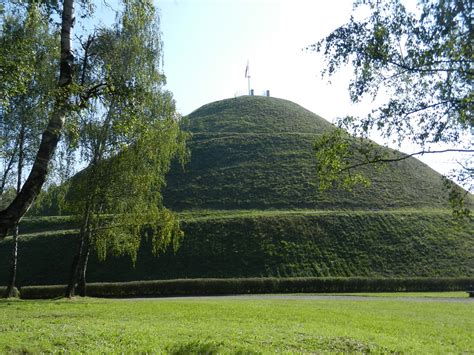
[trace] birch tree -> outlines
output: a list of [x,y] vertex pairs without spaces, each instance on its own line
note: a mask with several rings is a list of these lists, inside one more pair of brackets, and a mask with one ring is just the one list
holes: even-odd
[[[35,3],[27,4],[25,11],[7,17],[3,23],[0,41],[4,43],[16,43],[21,47],[27,46],[29,53],[34,58],[24,65],[25,69],[14,95],[5,98],[0,113],[0,126],[2,171],[1,190],[3,198],[5,187],[14,188],[16,196],[20,192],[23,182],[23,172],[30,164],[33,159],[39,144],[38,138],[50,112],[52,104],[51,96],[54,86],[54,78],[56,71],[53,67],[56,57],[57,47],[54,34],[51,30],[48,22]],[[7,284],[6,297],[13,297],[15,288],[18,259],[19,226],[17,222],[13,228],[10,276]]]
[[82,160],[88,166],[69,183],[69,192],[66,196],[66,209],[80,217],[80,234],[74,259],[71,267],[69,283],[66,296],[71,298],[75,293],[75,286],[79,283],[79,294],[85,295],[85,278],[89,253],[94,249],[102,260],[109,254],[120,255],[129,254],[134,261],[143,236],[151,237],[154,254],[158,254],[171,244],[176,248],[182,235],[177,218],[163,206],[160,192],[171,162],[175,156],[185,158],[184,136],[179,129],[179,120],[171,93],[164,89],[165,79],[161,69],[162,45],[155,8],[151,1],[141,1],[125,0],[122,12],[117,15],[116,24],[110,28],[98,29],[94,35],[87,38],[83,45],[87,52],[87,62],[83,63],[81,85],[90,86],[94,83],[107,83],[108,88],[100,98],[89,99],[86,109],[77,117],[78,143]]
[[[10,230],[14,228],[31,206],[42,187],[46,179],[51,162],[67,117],[73,111],[71,105],[74,94],[77,88],[74,88],[74,54],[72,48],[72,32],[74,21],[74,0],[63,0],[61,14],[59,72],[53,108],[43,131],[38,149],[29,174],[21,189],[8,207],[0,212],[0,238],[4,238]],[[29,64],[35,59],[27,43],[21,42],[21,52],[15,47],[19,42],[13,39],[13,41],[7,42],[2,51],[2,58],[0,62],[0,71],[4,79],[0,88],[3,99],[1,104],[4,111],[10,97],[18,93],[26,92],[25,84],[22,78],[19,84],[15,82],[17,77],[22,77],[33,67]],[[16,63],[25,65],[20,65],[11,73],[9,68]],[[2,16],[6,15],[3,7]]]

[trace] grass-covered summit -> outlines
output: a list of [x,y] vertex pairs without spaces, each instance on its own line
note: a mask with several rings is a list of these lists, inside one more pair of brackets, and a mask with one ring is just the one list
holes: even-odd
[[290,133],[320,133],[330,129],[334,126],[317,115],[290,101],[276,98],[259,96],[241,96],[207,104],[197,109],[188,116],[189,120],[189,129],[195,133],[226,133],[260,134],[265,133],[269,134]]
[[191,159],[184,169],[178,166],[174,167],[168,177],[168,185],[164,193],[166,205],[177,210],[200,209],[275,209],[298,208],[325,209],[381,209],[407,207],[447,207],[447,195],[440,175],[429,167],[413,157],[391,165],[379,174],[371,174],[372,186],[368,188],[357,188],[352,192],[337,190],[319,191],[315,168],[316,162],[312,146],[316,136],[334,129],[333,125],[317,115],[290,101],[260,96],[242,96],[207,104],[188,115],[186,127],[193,135],[190,143]]

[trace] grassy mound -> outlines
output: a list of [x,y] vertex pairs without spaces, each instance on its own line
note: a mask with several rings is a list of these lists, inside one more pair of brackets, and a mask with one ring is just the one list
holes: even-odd
[[316,162],[312,148],[315,137],[335,127],[320,117],[289,101],[265,97],[242,96],[208,104],[190,114],[187,129],[194,135],[190,144],[192,157],[190,163],[183,169],[176,165],[168,177],[168,185],[164,192],[165,204],[174,210],[205,209],[284,209],[288,208],[341,209],[381,209],[407,207],[447,207],[447,195],[440,175],[426,165],[413,158],[393,164],[379,174],[372,173],[372,187],[356,189],[352,192],[339,190],[319,191],[315,171]]
[[[398,162],[372,178],[373,184],[369,189],[357,189],[352,192],[334,190],[318,192],[312,146],[315,137],[334,128],[327,121],[291,102],[274,98],[245,96],[207,104],[188,116],[187,128],[194,135],[190,145],[192,157],[185,169],[175,166],[170,173],[164,194],[166,206],[180,212],[185,238],[176,255],[170,252],[158,258],[152,256],[146,240],[139,253],[135,268],[128,257],[111,258],[104,262],[91,258],[88,276],[90,282],[114,282],[144,280],[191,278],[266,277],[454,277],[471,276],[474,271],[474,226],[470,224],[458,225],[452,219],[440,175],[424,164],[412,158]],[[62,284],[66,282],[78,229],[70,217],[33,217],[22,222],[21,232],[28,235],[21,236],[18,285]],[[0,242],[0,283],[7,280],[9,240]]]

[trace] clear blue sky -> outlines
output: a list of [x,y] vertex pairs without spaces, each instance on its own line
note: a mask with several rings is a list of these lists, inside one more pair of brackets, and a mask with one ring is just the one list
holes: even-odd
[[[270,90],[272,96],[280,97],[294,101],[330,120],[345,113],[342,108],[336,111],[333,104],[336,100],[349,104],[349,100],[345,88],[339,92],[320,78],[321,65],[317,55],[302,50],[308,45],[312,44],[349,19],[352,7],[352,0],[327,1],[309,0],[166,0],[157,2],[160,9],[164,46],[164,69],[168,79],[168,87],[175,95],[179,111],[185,115],[207,103],[221,99],[232,97],[237,93],[247,92],[247,81],[244,76],[247,59],[249,63],[252,87],[258,94],[265,90]],[[342,91],[345,97],[339,97]]]
[[[174,93],[179,113],[186,115],[205,104],[247,92],[247,80],[244,76],[246,64],[249,60],[252,87],[257,95],[269,89],[272,96],[293,101],[332,122],[338,117],[349,115],[362,115],[369,112],[374,105],[370,100],[357,105],[351,104],[347,89],[350,77],[350,69],[341,71],[331,78],[331,84],[320,76],[324,65],[319,54],[302,50],[307,46],[316,42],[344,23],[348,21],[352,13],[353,0],[155,0],[160,14],[164,46],[164,71],[167,77],[167,88]],[[453,162],[454,157],[447,154],[440,155],[434,154],[418,158],[443,174],[455,166]],[[409,154],[420,149],[404,143],[401,147],[390,145]],[[406,4],[413,8],[417,0],[405,0]],[[379,143],[386,143],[376,137],[371,137]],[[97,9],[99,13],[104,12],[104,5]],[[364,16],[361,12],[355,16]]]
[[[332,78],[330,85],[327,78],[322,79],[320,73],[323,63],[319,54],[302,50],[307,46],[316,42],[344,23],[348,21],[352,13],[353,0],[164,0],[156,2],[160,10],[164,47],[164,70],[167,77],[168,87],[174,94],[179,112],[185,115],[207,103],[245,93],[247,89],[247,81],[244,76],[247,59],[249,63],[252,87],[257,95],[268,89],[272,96],[287,99],[297,103],[332,122],[338,117],[369,113],[373,105],[369,100],[357,105],[351,104],[347,89],[350,77],[350,69],[344,70]],[[454,156],[447,154],[418,157],[440,173],[447,173],[456,165]],[[407,153],[418,151],[418,147],[403,143],[402,147],[390,145]],[[407,5],[414,8],[415,0],[406,0]],[[372,137],[380,143],[384,143],[380,138]]]

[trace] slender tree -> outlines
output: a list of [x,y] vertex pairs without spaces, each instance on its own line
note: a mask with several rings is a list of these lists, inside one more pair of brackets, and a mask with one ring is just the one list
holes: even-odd
[[[8,231],[18,224],[20,220],[28,210],[39,193],[46,179],[51,162],[67,116],[72,112],[71,101],[74,91],[73,80],[74,54],[72,48],[72,30],[74,22],[74,0],[64,0],[61,13],[60,45],[59,78],[57,84],[58,88],[55,97],[55,103],[46,127],[43,132],[39,146],[30,172],[22,188],[14,199],[5,210],[0,211],[0,238],[5,237]],[[0,73],[5,74],[5,79],[0,87],[0,95],[4,98],[1,103],[3,111],[7,99],[18,92],[24,92],[23,84],[14,84],[16,76],[22,76],[24,72],[30,70],[31,65],[19,66],[17,70],[13,70],[13,74],[9,74],[9,69],[18,59],[18,63],[31,63],[34,58],[27,43],[24,47],[26,52],[19,52],[15,46],[19,42],[14,39],[8,43],[13,43],[13,46],[5,46],[2,60],[0,60]],[[22,78],[19,83],[24,83]]]
[[[94,106],[93,100],[99,100],[111,92],[124,96],[131,95],[135,89],[131,83],[120,82],[121,70],[126,69],[117,57],[115,62],[118,72],[114,73],[114,68],[108,68],[109,76],[91,75],[95,71],[89,60],[94,56],[90,49],[96,33],[103,31],[96,28],[79,40],[82,44],[73,51],[72,46],[72,31],[75,20],[74,11],[74,0],[65,0],[61,2],[54,0],[41,0],[37,2],[41,8],[49,17],[49,23],[55,23],[56,14],[60,14],[61,22],[59,27],[60,39],[60,50],[56,89],[54,95],[54,104],[48,117],[48,121],[42,133],[41,140],[29,173],[20,191],[13,200],[4,210],[0,211],[0,239],[5,237],[15,226],[32,205],[46,180],[58,143],[66,125],[72,128],[67,130],[71,138],[77,140],[77,132],[74,128],[77,122],[73,118],[80,116],[81,112],[88,110],[89,105]],[[0,65],[0,71],[3,80],[0,84],[0,111],[7,107],[11,98],[20,93],[25,93],[27,90],[22,78],[31,68],[30,64],[33,59],[29,42],[24,43],[14,38],[4,38],[1,48]],[[30,1],[12,3],[0,9],[0,23],[4,21],[11,9],[17,10]],[[93,7],[91,0],[80,0],[80,6],[86,15],[91,15]],[[135,100],[131,107],[142,99],[135,95]]]
[[184,136],[180,131],[174,103],[171,94],[163,89],[165,80],[160,67],[162,47],[155,10],[151,1],[141,1],[125,0],[123,11],[118,15],[116,24],[111,28],[99,30],[82,44],[87,51],[87,61],[83,61],[81,85],[106,82],[110,89],[99,98],[89,100],[87,108],[77,119],[78,137],[78,146],[81,150],[82,163],[87,163],[86,169],[70,181],[65,207],[80,217],[80,234],[74,259],[71,266],[70,277],[66,297],[74,297],[76,285],[79,284],[79,295],[85,295],[87,263],[91,249],[95,249],[102,260],[109,253],[122,255],[128,253],[134,261],[144,233],[152,239],[153,250],[156,255],[171,243],[176,247],[182,234],[177,219],[162,204],[160,191],[171,161],[175,155],[184,156]]
[[[39,144],[38,137],[50,111],[52,102],[50,98],[53,87],[53,78],[56,71],[53,67],[56,49],[55,35],[50,31],[49,24],[34,2],[27,6],[24,14],[12,16],[3,24],[2,37],[15,37],[16,42],[28,42],[30,51],[34,54],[34,59],[28,63],[31,70],[26,70],[30,77],[23,76],[22,80],[26,90],[24,93],[18,93],[9,99],[9,106],[0,111],[1,130],[3,159],[5,168],[2,174],[2,193],[9,178],[14,176],[16,195],[20,191],[23,181],[23,171],[34,158],[34,154]],[[10,297],[14,296],[14,289],[16,280],[18,251],[19,227],[18,222],[13,229],[12,253],[10,275],[5,296]]]

